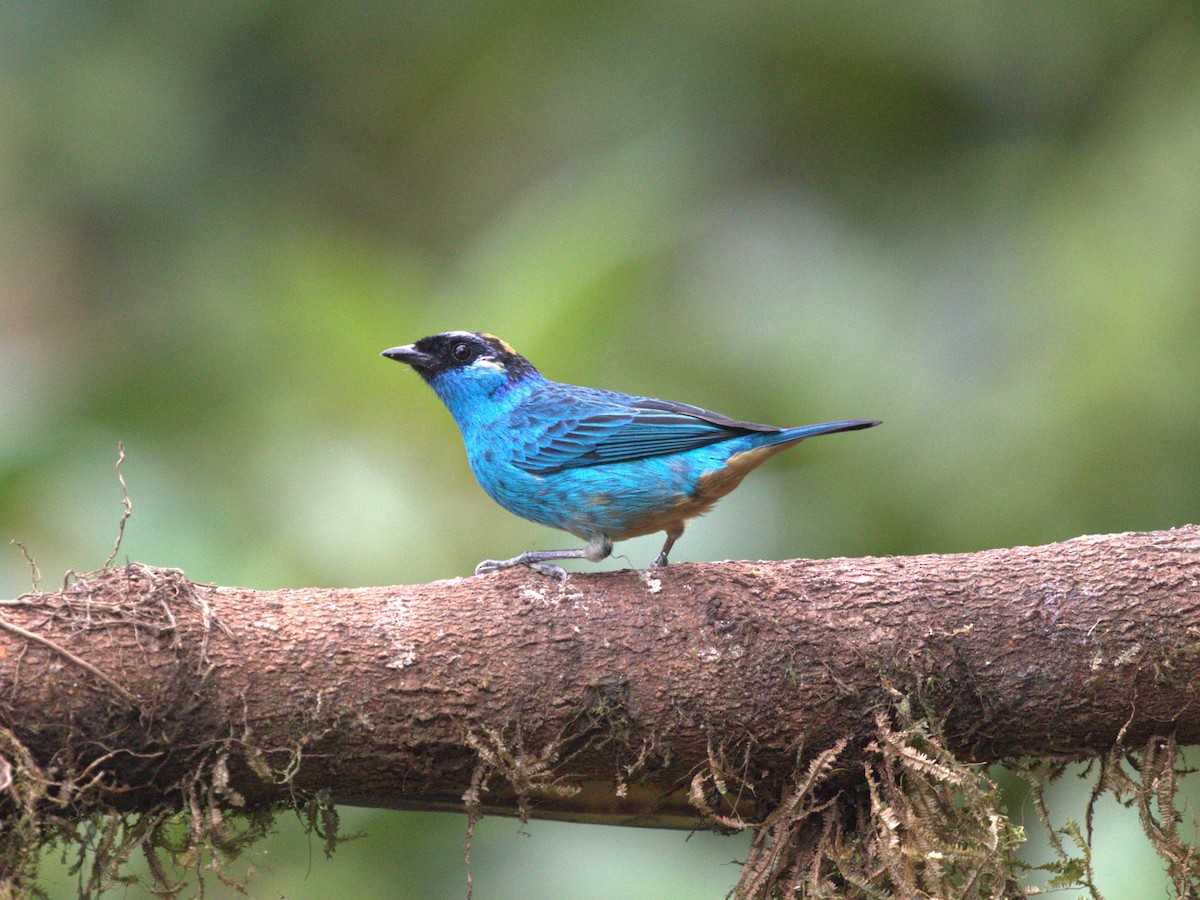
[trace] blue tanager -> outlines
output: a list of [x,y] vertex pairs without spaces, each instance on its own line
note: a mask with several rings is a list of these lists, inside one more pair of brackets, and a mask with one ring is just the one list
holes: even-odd
[[550,560],[580,558],[598,562],[611,554],[614,541],[664,531],[667,538],[653,565],[667,566],[668,554],[690,520],[704,513],[766,459],[812,436],[874,427],[878,420],[856,419],[785,428],[739,421],[690,405],[549,381],[507,343],[491,334],[451,331],[383,351],[383,356],[409,365],[428,383],[452,414],[461,431],[472,471],[487,494],[511,513],[544,525],[564,530],[588,542],[584,549],[530,550],[509,559],[481,561],[474,572],[481,574],[520,565],[566,580],[566,572]]

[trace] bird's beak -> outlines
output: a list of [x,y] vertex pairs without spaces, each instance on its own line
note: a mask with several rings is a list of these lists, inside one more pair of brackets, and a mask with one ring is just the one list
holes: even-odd
[[407,364],[418,369],[430,369],[433,364],[433,358],[415,349],[414,345],[403,345],[384,350],[381,355],[390,359]]

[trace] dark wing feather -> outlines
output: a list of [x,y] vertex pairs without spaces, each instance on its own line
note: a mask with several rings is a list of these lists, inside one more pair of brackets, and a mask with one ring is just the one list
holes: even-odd
[[753,432],[779,432],[777,427],[737,421],[701,408],[674,402],[605,393],[606,406],[575,418],[561,419],[544,430],[535,446],[528,447],[517,467],[533,474],[546,475],[567,469],[629,461],[649,457],[680,453]]

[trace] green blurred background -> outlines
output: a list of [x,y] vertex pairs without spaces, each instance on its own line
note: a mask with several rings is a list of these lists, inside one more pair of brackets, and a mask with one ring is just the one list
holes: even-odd
[[[504,336],[552,378],[694,402],[741,418],[786,424],[859,416],[885,419],[882,429],[814,442],[765,466],[680,541],[674,560],[952,552],[1194,522],[1200,493],[1200,10],[1194,2],[795,2],[578,4],[226,2],[195,4],[10,0],[0,9],[0,538],[25,541],[50,585],[105,560],[121,510],[113,464],[120,439],[134,505],[121,556],[183,569],[195,580],[264,587],[415,582],[469,573],[477,560],[571,541],[502,512],[473,483],[451,418],[413,374],[377,353],[438,330],[484,329]],[[485,819],[473,850],[476,897],[719,897],[735,882],[746,839]],[[346,827],[370,833],[326,861],[290,821],[251,854],[254,896],[461,896],[464,816],[346,811]],[[1130,812],[1099,819],[1100,886],[1114,897],[1161,896],[1161,871]],[[27,590],[30,570],[15,547],[0,554],[0,597]],[[612,566],[646,565],[659,547],[656,536],[620,545]],[[73,882],[52,857],[45,869],[59,896],[73,896]]]

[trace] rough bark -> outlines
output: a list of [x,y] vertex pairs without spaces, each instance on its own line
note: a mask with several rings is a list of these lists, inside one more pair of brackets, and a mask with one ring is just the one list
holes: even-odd
[[[28,595],[0,606],[0,723],[50,776],[68,770],[101,786],[107,802],[135,811],[206,765],[219,795],[247,805],[284,801],[295,792],[327,791],[336,801],[377,807],[462,808],[464,794],[477,808],[599,821],[689,827],[697,820],[686,795],[696,772],[737,765],[742,779],[765,785],[791,777],[799,763],[841,741],[866,745],[877,733],[877,713],[903,697],[941,720],[951,748],[968,759],[1086,756],[1168,734],[1183,744],[1200,741],[1200,526],[1167,531],[1079,538],[1059,544],[945,556],[677,564],[666,569],[573,575],[565,586],[523,570],[414,586],[266,591],[193,584],[179,572],[136,565],[107,569],[57,592]],[[754,816],[753,798],[743,796],[739,815]],[[0,763],[19,765],[2,746]]]

